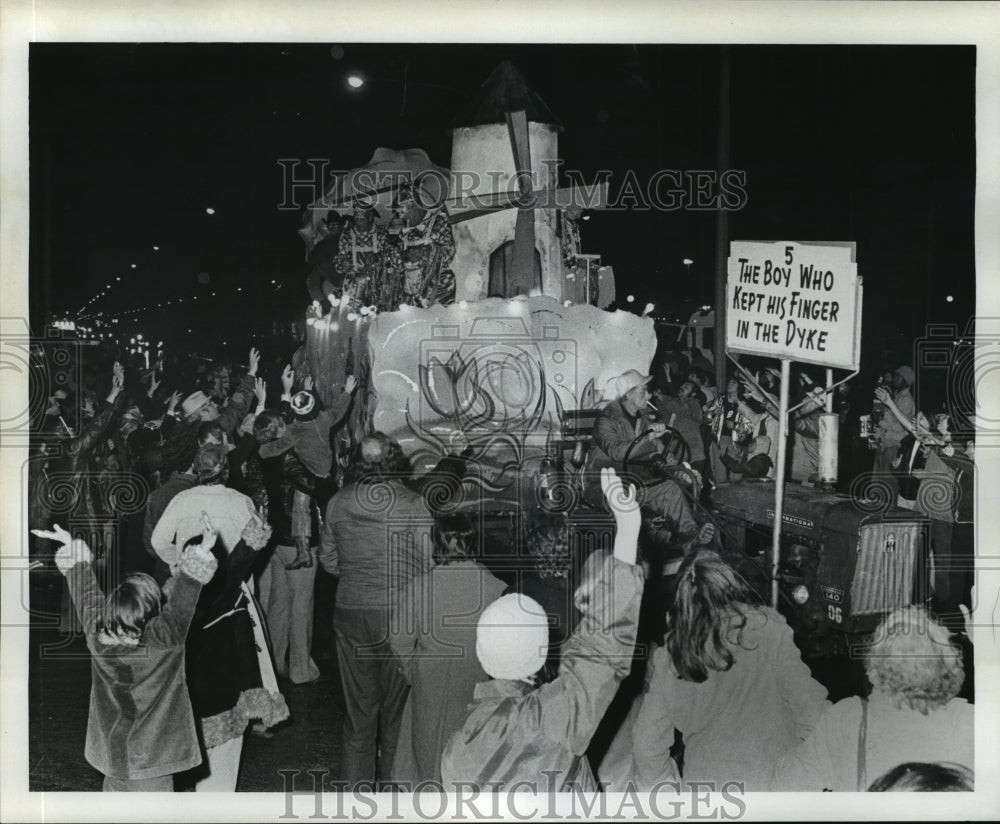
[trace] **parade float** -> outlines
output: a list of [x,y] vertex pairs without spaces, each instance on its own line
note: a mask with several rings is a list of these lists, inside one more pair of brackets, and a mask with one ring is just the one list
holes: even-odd
[[[349,422],[341,434],[342,453],[363,434],[377,429],[399,441],[419,474],[428,472],[446,455],[464,453],[479,487],[512,504],[528,493],[516,481],[535,477],[542,459],[565,447],[565,411],[594,408],[602,399],[610,379],[632,368],[645,373],[657,346],[653,322],[630,312],[605,310],[614,301],[614,273],[581,250],[578,218],[583,209],[601,208],[607,193],[600,187],[557,188],[559,124],[510,63],[503,63],[488,78],[453,135],[450,170],[436,166],[421,149],[377,149],[368,164],[333,178],[322,197],[309,207],[300,233],[310,250],[325,239],[336,215],[351,215],[363,197],[366,212],[338,238],[339,257],[312,281],[302,368],[313,375],[329,401],[351,374],[360,381]],[[452,292],[443,298],[432,285],[446,281]],[[418,203],[407,218],[407,203]],[[444,224],[451,237],[439,238]]]

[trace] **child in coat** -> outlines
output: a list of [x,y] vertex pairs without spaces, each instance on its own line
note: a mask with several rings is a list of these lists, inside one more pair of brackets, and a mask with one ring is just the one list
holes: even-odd
[[176,585],[164,606],[162,592],[152,577],[141,573],[128,575],[105,599],[93,571],[89,546],[55,524],[52,531],[32,530],[33,534],[61,542],[54,561],[66,580],[92,655],[92,684],[85,753],[86,760],[104,775],[104,791],[173,791],[173,775],[198,765],[201,760],[193,714],[185,682],[185,640],[202,585],[211,579],[218,563],[210,551],[217,535],[204,515],[203,543],[182,554]]

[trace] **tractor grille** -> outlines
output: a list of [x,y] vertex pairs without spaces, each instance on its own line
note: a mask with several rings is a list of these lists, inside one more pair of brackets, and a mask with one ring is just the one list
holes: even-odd
[[920,523],[880,523],[861,527],[854,576],[851,591],[851,611],[854,616],[885,613],[912,604],[917,566],[922,551],[921,540],[923,527]]

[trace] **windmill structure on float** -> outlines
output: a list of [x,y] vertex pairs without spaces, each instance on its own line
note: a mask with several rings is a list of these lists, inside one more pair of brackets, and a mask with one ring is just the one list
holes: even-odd
[[568,269],[564,260],[562,246],[565,213],[606,207],[607,185],[558,188],[558,134],[562,129],[553,114],[510,61],[500,62],[477,93],[453,130],[449,207],[455,231],[457,252],[453,265],[457,278],[457,299],[476,300],[487,297],[544,294],[563,300]]

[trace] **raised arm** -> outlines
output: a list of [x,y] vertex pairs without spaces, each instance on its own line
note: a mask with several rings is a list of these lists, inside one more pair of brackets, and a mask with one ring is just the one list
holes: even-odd
[[216,541],[218,532],[213,528],[207,513],[202,512],[203,529],[201,545],[186,548],[181,557],[176,582],[162,613],[148,623],[143,634],[143,640],[148,646],[171,647],[183,644],[186,638],[202,586],[211,580],[216,570],[218,563],[211,550]]
[[219,422],[232,438],[249,409],[250,403],[255,394],[257,370],[259,366],[260,354],[257,349],[251,348],[248,360],[248,371],[241,381],[238,387],[220,413]]
[[69,590],[76,611],[89,643],[91,637],[96,631],[102,615],[105,600],[91,566],[92,556],[88,545],[80,539],[73,539],[70,533],[57,524],[53,524],[53,529],[49,531],[34,529],[30,531],[38,537],[57,541],[61,545],[55,554],[55,563],[60,572],[66,577]]

